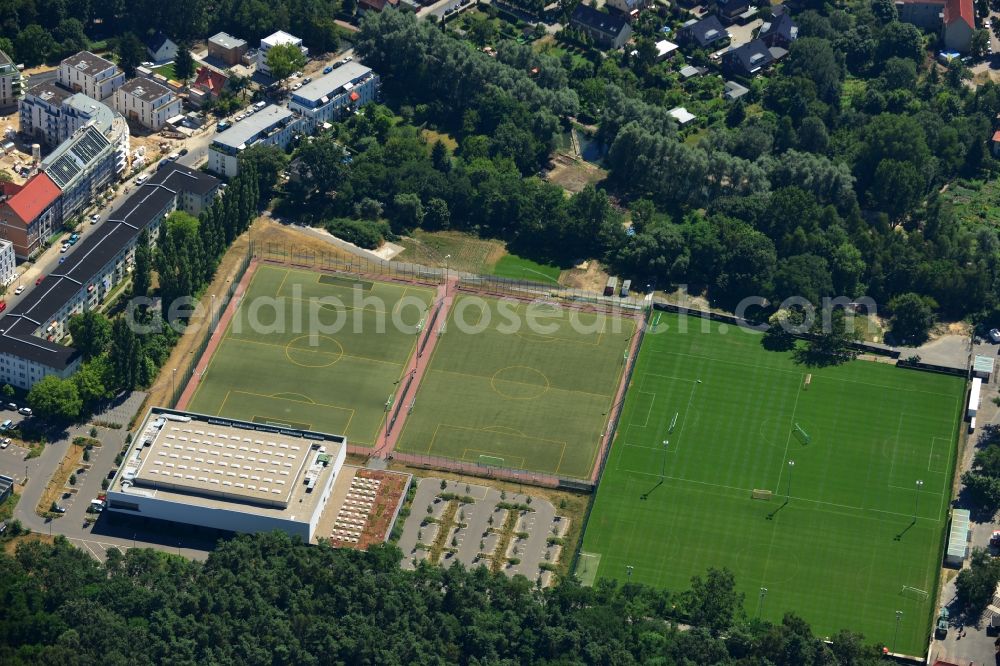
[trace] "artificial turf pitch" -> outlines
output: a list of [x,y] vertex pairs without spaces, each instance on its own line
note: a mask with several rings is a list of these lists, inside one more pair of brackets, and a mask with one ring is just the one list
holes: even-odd
[[[345,435],[352,444],[371,447],[382,434],[387,399],[395,392],[419,336],[404,326],[413,327],[425,318],[435,292],[427,288],[369,281],[264,265],[257,270],[188,408],[195,412]],[[340,316],[341,330],[310,335],[311,311],[322,325],[332,327]],[[309,301],[320,298],[332,299],[314,306]],[[393,318],[405,325],[401,328],[393,324]]]
[[[897,610],[902,611],[895,648],[900,652],[922,655],[927,647],[949,503],[955,442],[964,391],[962,378],[902,369],[884,364],[857,360],[838,367],[807,367],[794,363],[792,354],[764,351],[760,335],[730,328],[723,334],[719,325],[688,317],[686,333],[679,330],[679,316],[661,313],[659,326],[645,337],[584,538],[585,561],[597,576],[626,579],[626,566],[633,567],[631,580],[677,591],[687,589],[691,577],[713,567],[733,570],[748,613],[779,621],[786,610],[802,616],[821,637],[846,629],[863,632],[868,640],[893,647]],[[773,491],[770,501],[751,499],[754,489]],[[796,422],[810,435],[810,444],[793,432]]]
[[[622,371],[624,357],[635,329],[635,321],[629,318],[536,305],[465,295],[457,297],[448,316],[446,330],[437,344],[396,448],[402,451],[578,478],[589,478]],[[528,326],[528,307],[542,327]]]

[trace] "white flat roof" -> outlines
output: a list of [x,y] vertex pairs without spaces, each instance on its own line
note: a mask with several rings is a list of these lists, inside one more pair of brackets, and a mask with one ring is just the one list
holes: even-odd
[[301,44],[302,40],[286,32],[280,30],[261,40],[261,44],[265,45],[269,48],[281,44]]
[[658,57],[662,57],[671,53],[675,51],[679,48],[678,45],[671,42],[667,40],[661,40],[656,43],[657,53],[658,51]]
[[324,476],[327,468],[322,463],[323,454],[335,460],[346,443],[345,438],[228,419],[153,408],[144,420],[111,491],[153,496],[180,502],[213,506],[240,504],[262,509],[285,510],[293,504],[301,504],[309,479]]
[[256,137],[262,132],[270,130],[294,115],[290,110],[282,106],[270,105],[236,123],[229,128],[217,134],[212,143],[217,143],[237,150]]
[[676,107],[668,112],[670,116],[677,120],[682,125],[692,121],[696,118],[696,116],[687,111],[685,107]]
[[319,100],[325,96],[329,96],[351,82],[370,73],[371,69],[358,62],[349,62],[325,75],[318,78],[293,93],[293,99],[297,97],[312,102]]

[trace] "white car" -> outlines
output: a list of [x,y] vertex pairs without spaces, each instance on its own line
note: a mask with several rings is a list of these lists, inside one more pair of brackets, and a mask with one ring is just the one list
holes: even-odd
[[22,284],[15,289],[14,294],[16,295],[20,295],[25,289],[25,288]]
[[994,328],[989,331],[989,336],[993,343],[1000,343],[1000,329]]
[[28,407],[23,407],[18,410],[19,415],[20,414],[26,416],[31,416],[32,414],[32,409]]
[[64,243],[61,247],[60,252],[61,253],[65,253],[68,251],[69,247],[69,245]]
[[100,215],[98,214],[94,214],[90,216],[91,224],[96,224],[100,219]]
[[11,439],[9,438],[4,438],[0,443],[0,449],[4,449],[8,448],[11,443]]

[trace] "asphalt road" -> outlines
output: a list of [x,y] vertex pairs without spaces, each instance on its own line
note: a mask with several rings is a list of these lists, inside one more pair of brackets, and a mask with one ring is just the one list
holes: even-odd
[[[75,492],[57,501],[66,509],[66,513],[55,519],[42,518],[34,512],[48,482],[76,436],[89,436],[90,423],[67,430],[46,447],[39,457],[25,461],[26,449],[14,445],[0,452],[0,472],[23,481],[27,471],[27,481],[14,515],[24,527],[41,534],[61,534],[96,558],[104,560],[108,548],[117,548],[123,552],[132,547],[147,547],[180,554],[193,559],[204,559],[214,546],[214,539],[192,534],[189,528],[173,530],[162,525],[147,526],[137,521],[120,519],[106,512],[98,515],[96,522],[89,524],[86,519],[95,517],[85,511],[101,491],[101,482],[115,467],[115,457],[124,444],[127,430],[96,427],[102,446],[92,449],[86,471],[77,474]],[[14,418],[8,410],[0,412],[3,418]],[[134,401],[133,412],[141,401],[141,397]]]

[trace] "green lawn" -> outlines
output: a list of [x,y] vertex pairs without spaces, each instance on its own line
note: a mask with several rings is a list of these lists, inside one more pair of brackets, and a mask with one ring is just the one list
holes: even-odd
[[514,255],[508,254],[500,258],[492,269],[492,273],[497,276],[538,282],[558,284],[558,279],[561,273],[561,269],[555,266],[542,264]]
[[478,462],[483,455],[503,459],[503,466],[578,478],[589,477],[621,372],[623,357],[635,327],[634,320],[562,310],[562,316],[541,317],[542,306],[529,306],[539,315],[536,321],[551,330],[527,326],[529,305],[470,296],[458,297],[449,315],[446,331],[439,341],[398,444],[400,451]]
[[[262,265],[255,275],[189,407],[192,411],[260,422],[269,422],[346,435],[350,443],[371,446],[381,432],[386,402],[404,371],[418,338],[415,332],[392,324],[394,319],[411,328],[422,320],[435,293],[430,289],[375,282],[360,282],[350,278]],[[318,298],[339,299],[344,308],[332,301],[310,306]],[[325,330],[309,323],[315,319]],[[386,322],[380,331],[378,320]]]
[[154,68],[153,71],[162,75],[169,80],[175,79],[176,76],[174,68],[174,64],[172,62],[166,64],[159,67]]
[[[584,538],[580,575],[625,579],[627,565],[634,567],[631,580],[674,590],[687,589],[690,577],[714,566],[732,569],[751,615],[757,612],[761,588],[767,588],[762,615],[777,622],[789,610],[805,618],[820,635],[832,635],[842,628],[863,632],[868,640],[892,645],[897,609],[902,611],[897,650],[922,655],[927,646],[949,502],[953,460],[964,387],[961,378],[899,369],[890,365],[856,361],[838,367],[810,368],[795,364],[790,354],[764,351],[758,334],[728,329],[689,317],[686,332],[678,329],[679,316],[659,313],[659,332],[646,335]],[[770,501],[750,498],[755,488],[774,492]],[[812,440],[806,444],[792,431],[798,423]]]

